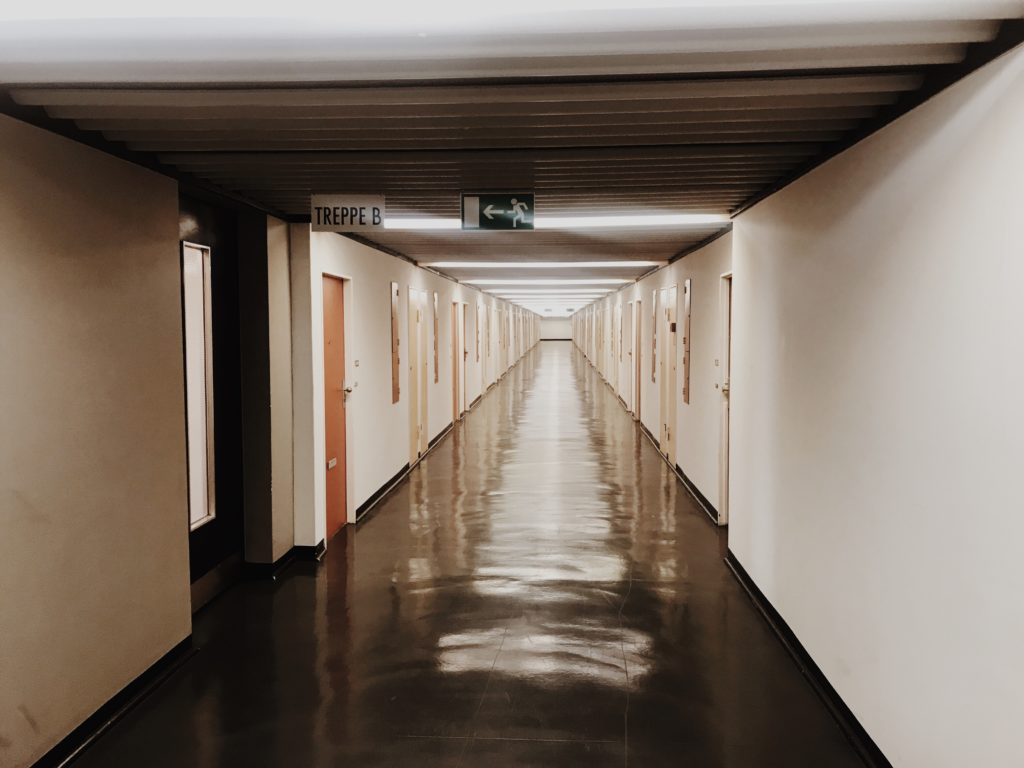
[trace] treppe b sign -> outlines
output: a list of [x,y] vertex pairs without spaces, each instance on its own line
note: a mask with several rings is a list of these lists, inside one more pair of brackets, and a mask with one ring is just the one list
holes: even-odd
[[313,231],[328,232],[363,232],[383,230],[385,217],[385,195],[316,194],[311,196],[311,223]]

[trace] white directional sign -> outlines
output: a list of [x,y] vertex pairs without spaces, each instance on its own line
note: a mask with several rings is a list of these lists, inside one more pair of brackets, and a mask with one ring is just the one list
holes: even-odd
[[462,229],[513,230],[532,230],[534,226],[534,193],[524,193],[503,193],[463,194],[462,199]]
[[311,222],[313,231],[346,232],[362,232],[382,230],[384,226],[385,208],[385,195],[316,194],[311,197]]

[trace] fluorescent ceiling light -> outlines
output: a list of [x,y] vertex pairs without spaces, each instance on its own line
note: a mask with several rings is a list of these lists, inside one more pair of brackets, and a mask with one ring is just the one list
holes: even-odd
[[577,229],[600,228],[652,227],[674,227],[703,226],[728,222],[730,216],[723,214],[681,214],[648,214],[593,216],[537,217],[535,223],[536,229]]
[[463,282],[478,285],[524,285],[551,286],[574,285],[584,286],[589,285],[620,285],[631,281],[631,279],[623,278],[561,279],[499,279],[474,278],[461,281]]
[[666,263],[662,261],[641,261],[595,261],[561,262],[511,261],[452,261],[423,263],[422,266],[451,269],[458,268],[486,269],[491,268],[514,269],[564,269],[587,268],[639,268],[659,266]]
[[461,229],[461,221],[458,219],[434,218],[386,218],[384,222],[384,228],[392,230],[457,230]]
[[[573,230],[578,229],[608,228],[681,227],[704,226],[727,223],[730,219],[729,214],[691,213],[677,213],[673,214],[633,214],[594,216],[535,217],[535,229]],[[416,218],[385,218],[385,229],[400,230],[461,230],[462,220],[455,218],[425,217]],[[650,264],[655,267],[662,262]]]
[[499,294],[498,297],[505,300],[537,300],[542,301],[556,299],[567,299],[576,300],[604,298],[605,294],[578,294],[554,293],[545,295],[521,294]]
[[508,302],[520,304],[534,304],[557,303],[563,304],[574,303],[592,303],[598,299],[595,297],[572,297],[568,298],[558,297],[553,297],[550,299],[534,299],[514,298],[506,299]]
[[547,288],[517,288],[495,289],[485,289],[486,293],[497,296],[514,295],[539,294],[580,295],[606,295],[615,289],[609,288],[567,288],[563,289]]

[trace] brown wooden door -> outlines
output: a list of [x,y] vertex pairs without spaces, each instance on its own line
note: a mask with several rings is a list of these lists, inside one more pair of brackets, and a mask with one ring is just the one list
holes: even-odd
[[347,522],[346,451],[345,372],[344,280],[324,275],[323,282],[325,436],[326,482],[326,532],[328,540]]

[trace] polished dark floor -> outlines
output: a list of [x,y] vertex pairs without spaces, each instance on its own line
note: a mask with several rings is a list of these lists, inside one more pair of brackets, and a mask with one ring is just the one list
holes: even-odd
[[856,766],[861,765],[831,718],[723,563],[725,539],[693,502],[608,389],[569,343],[544,342],[526,357],[363,524],[332,542],[322,565],[296,565],[278,583],[246,583],[228,592],[195,617],[198,654],[84,755],[76,768],[120,766],[289,766],[697,766]]

